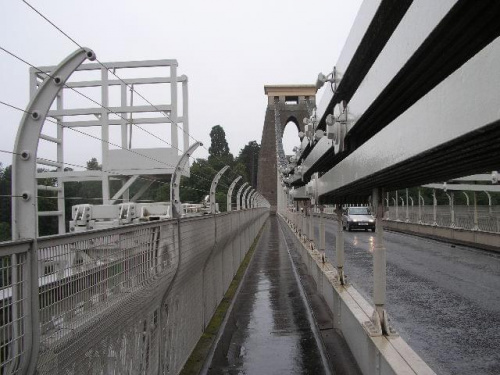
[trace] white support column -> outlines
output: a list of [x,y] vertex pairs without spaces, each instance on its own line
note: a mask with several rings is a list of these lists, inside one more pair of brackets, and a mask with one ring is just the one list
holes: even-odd
[[177,154],[177,149],[179,148],[178,135],[178,127],[177,123],[178,119],[177,100],[177,67],[175,63],[170,66],[170,74],[171,82],[170,86],[171,90],[171,110],[170,114],[171,126],[171,145],[175,148],[174,150]]
[[[104,171],[108,171],[109,147],[109,111],[105,108],[109,108],[108,72],[107,68],[103,67],[101,69],[101,80],[102,84],[101,89],[101,102],[102,106],[101,113],[101,127],[102,165]],[[102,192],[103,204],[110,204],[110,194],[109,177],[108,173],[104,173],[102,179]]]
[[388,320],[388,316],[385,308],[386,300],[386,252],[383,235],[383,221],[384,209],[382,195],[382,189],[378,188],[374,188],[372,193],[374,209],[376,213],[376,235],[375,244],[373,252],[373,264],[374,286],[373,299],[375,307],[371,322],[364,323],[371,336],[390,335],[395,333],[389,325]]
[[396,189],[395,196],[395,207],[396,213],[395,211],[396,217],[396,221],[397,221],[401,220],[399,219],[398,200],[398,192]]
[[[57,177],[57,184],[59,188],[57,195],[58,201],[57,199],[58,211],[62,213],[58,217],[58,234],[63,234],[66,232],[65,207],[65,194],[64,181],[62,177]],[[64,128],[61,122],[64,120],[63,116],[57,118],[57,138],[59,141],[57,144],[57,162],[61,164],[61,167],[57,167],[59,172],[64,172]],[[62,111],[63,107],[63,90],[60,90],[57,96],[57,109]]]
[[182,83],[182,95],[183,97],[182,102],[183,110],[182,115],[183,123],[183,150],[186,150],[189,146],[189,113],[188,102],[189,104],[188,95],[188,79],[186,78]]
[[449,195],[446,191],[445,193],[449,199],[450,217],[450,227],[455,227],[454,206],[453,197],[453,193],[452,191]]
[[408,222],[410,221],[409,214],[409,192],[407,187],[406,189],[406,214],[405,221]]
[[314,207],[312,204],[312,200],[311,203],[309,207],[309,236],[310,248],[313,249],[314,249],[315,243],[315,237],[314,218]]
[[419,188],[418,190],[418,202],[419,206],[418,211],[418,223],[421,224],[422,224],[422,208],[425,204],[425,202],[423,196],[422,197],[421,192]]
[[344,233],[342,225],[342,206],[338,203],[335,210],[337,218],[337,224],[336,247],[336,256],[337,270],[340,284],[345,286],[344,261]]
[[325,229],[324,206],[320,204],[320,212],[319,233],[319,249],[322,256],[322,262],[325,263],[326,245]]
[[473,191],[473,195],[474,213],[474,225],[472,229],[472,230],[477,231],[479,230],[478,224],[478,220],[477,201],[477,192],[475,191]]
[[437,226],[437,203],[436,192],[434,188],[432,193],[433,199],[433,225],[436,226]]
[[484,191],[485,194],[487,195],[488,199],[489,214],[491,217],[493,213],[492,210],[492,199],[491,195],[488,191]]
[[[127,129],[127,123],[126,118],[128,114],[126,113],[128,112],[122,112],[121,115],[124,118],[120,120],[121,122],[121,146],[125,149],[129,148],[128,142]],[[127,86],[126,84],[122,82],[120,86],[121,94],[121,106],[126,108],[127,104]]]

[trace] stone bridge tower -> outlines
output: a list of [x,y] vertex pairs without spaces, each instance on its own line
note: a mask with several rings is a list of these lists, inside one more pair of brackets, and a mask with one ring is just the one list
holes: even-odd
[[[258,175],[257,182],[257,189],[270,203],[272,212],[276,212],[277,198],[277,135],[280,142],[285,127],[289,122],[293,122],[297,127],[298,131],[304,131],[303,119],[310,116],[311,111],[315,106],[315,99],[316,89],[315,85],[266,85],[264,88],[265,93],[268,97],[268,103],[266,111],[259,157]],[[299,139],[297,139],[297,146],[299,143]]]

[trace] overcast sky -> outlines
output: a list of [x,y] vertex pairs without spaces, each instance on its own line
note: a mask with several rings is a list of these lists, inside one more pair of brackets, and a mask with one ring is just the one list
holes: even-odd
[[[179,63],[178,73],[189,76],[190,124],[192,136],[208,145],[210,128],[218,123],[225,129],[231,152],[236,155],[243,146],[251,140],[261,141],[266,104],[263,86],[267,84],[314,84],[319,72],[329,73],[336,62],[361,4],[361,0],[312,0],[306,1],[284,0],[221,1],[192,0],[164,1],[100,0],[27,0],[82,45],[92,48],[101,62],[155,59],[177,59]],[[56,65],[77,47],[20,0],[0,0],[0,46],[18,55],[34,65]],[[24,108],[28,102],[28,67],[0,50],[0,100]],[[0,149],[12,151],[21,114],[0,104]],[[65,148],[74,149],[64,157],[67,163],[83,164],[92,155],[100,157],[98,141],[79,142],[70,138]],[[11,156],[0,152],[0,161],[4,166],[11,164]],[[206,157],[206,151],[198,149],[195,157]],[[284,151],[292,148],[288,135]],[[148,145],[149,141],[144,133],[142,143]],[[285,133],[295,132],[290,126]]]

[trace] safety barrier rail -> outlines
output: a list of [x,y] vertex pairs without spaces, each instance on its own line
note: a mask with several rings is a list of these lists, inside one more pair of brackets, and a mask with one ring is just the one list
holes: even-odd
[[[0,333],[0,374],[25,373],[36,368],[38,373],[139,373],[154,374],[180,370],[223,296],[251,243],[268,214],[266,207],[200,217],[156,221],[147,223],[32,240],[0,243],[0,309],[2,322]],[[38,288],[33,289],[29,269],[38,267]]]

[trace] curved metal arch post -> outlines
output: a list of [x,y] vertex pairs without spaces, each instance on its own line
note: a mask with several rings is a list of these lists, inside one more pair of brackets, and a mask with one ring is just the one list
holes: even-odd
[[87,48],[80,48],[61,62],[51,75],[46,77],[26,108],[17,133],[14,149],[14,154],[12,166],[12,196],[22,196],[22,199],[13,198],[12,205],[12,240],[36,237],[37,218],[36,213],[37,195],[36,172],[36,158],[40,136],[47,114],[60,90],[71,75],[86,59],[95,60],[95,53]]
[[248,194],[247,197],[246,208],[252,208],[250,204],[251,203],[251,199],[253,195],[254,193],[255,195],[255,189],[252,188]]
[[219,171],[213,179],[211,184],[210,193],[210,211],[212,214],[216,214],[216,189],[219,181],[224,172],[230,167],[226,165]]
[[252,203],[251,201],[252,208],[256,208],[257,206],[256,204],[259,193],[257,192],[256,191],[252,198]]
[[182,172],[185,168],[189,160],[189,158],[196,149],[200,146],[202,146],[202,142],[197,142],[192,145],[186,151],[181,157],[175,168],[174,172],[171,178],[170,191],[171,213],[172,218],[180,218],[182,215],[182,205],[180,199],[180,181],[182,174]]
[[246,199],[248,194],[252,188],[252,186],[248,186],[244,191],[242,195],[242,209],[247,209],[247,201]]
[[252,196],[251,201],[251,208],[255,208],[256,207],[255,204],[256,198],[258,194],[256,190]]
[[233,211],[232,210],[232,194],[235,187],[237,183],[242,177],[243,176],[238,176],[230,185],[227,194],[227,212]]
[[237,206],[237,207],[238,212],[241,208],[241,195],[243,190],[248,184],[248,182],[245,182],[245,183],[241,185],[238,191],[236,196]]
[[[12,198],[12,240],[17,240],[23,238],[33,238],[33,244],[28,255],[28,261],[19,277],[23,277],[24,283],[20,283],[24,290],[25,296],[23,306],[25,316],[31,315],[31,319],[23,319],[19,316],[20,312],[16,312],[17,307],[13,304],[12,319],[24,323],[25,347],[24,352],[21,356],[19,366],[20,373],[34,373],[38,357],[39,343],[39,315],[38,276],[37,229],[38,225],[37,208],[37,187],[36,174],[38,143],[47,114],[60,90],[71,75],[86,59],[95,60],[95,52],[87,48],[80,48],[61,62],[50,76],[46,77],[27,107],[20,123],[15,142],[12,166],[12,195],[19,198]],[[13,285],[20,280],[12,280]],[[12,352],[14,359],[17,353]],[[13,351],[17,350],[14,344]]]

